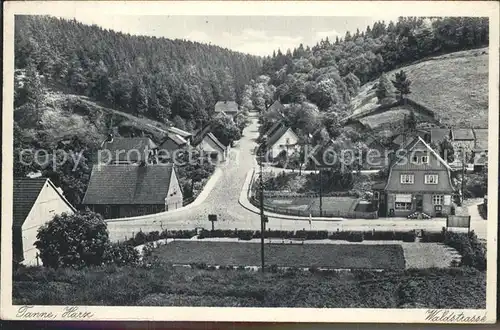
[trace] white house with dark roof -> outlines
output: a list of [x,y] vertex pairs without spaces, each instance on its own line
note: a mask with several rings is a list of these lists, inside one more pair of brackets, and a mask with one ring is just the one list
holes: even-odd
[[238,105],[235,101],[218,101],[215,105],[215,113],[223,113],[229,116],[233,117],[239,112]]
[[37,259],[38,251],[34,245],[38,229],[46,223],[52,220],[54,216],[64,213],[73,214],[76,210],[66,199],[58,188],[47,178],[37,177],[39,178],[30,178],[14,179],[13,186],[13,260],[26,265],[34,265],[41,264],[41,260]]
[[291,155],[295,151],[299,141],[298,137],[292,129],[286,126],[280,126],[271,136],[267,136],[266,145],[266,150],[268,158],[272,159],[278,156],[282,151],[286,151],[287,155]]
[[94,165],[87,190],[83,199],[82,204],[99,213],[105,218],[117,218],[137,216],[173,210],[183,206],[183,194],[179,184],[175,169],[172,164],[154,164],[148,165],[126,164],[118,165]]

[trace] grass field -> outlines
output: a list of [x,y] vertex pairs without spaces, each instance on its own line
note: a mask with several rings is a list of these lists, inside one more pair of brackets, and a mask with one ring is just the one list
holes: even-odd
[[[388,77],[394,80],[394,74],[402,69],[406,72],[408,77],[411,81],[411,91],[410,98],[434,111],[443,125],[454,127],[487,127],[488,121],[488,48],[457,52],[435,57],[389,72]],[[369,112],[378,106],[375,92],[372,88],[376,81],[363,85],[359,93],[351,102],[354,109],[354,114]]]
[[433,308],[480,309],[486,306],[486,273],[470,269],[389,270],[382,272],[363,271],[332,273],[314,273],[299,271],[285,271],[264,273],[234,270],[202,270],[156,264],[151,267],[123,267],[109,266],[78,270],[69,268],[55,270],[38,267],[18,270],[13,274],[13,305],[77,305],[112,306],[168,306],[285,307],[347,308]]
[[[292,245],[272,244],[266,244],[266,263],[272,265],[294,267],[323,267],[345,269],[404,269],[405,263],[403,251],[400,245],[372,245],[368,246],[351,244],[296,244]],[[260,244],[250,243],[212,242],[198,242],[176,241],[154,250],[153,255],[168,263],[179,264],[204,263],[211,265],[256,266],[261,265]]]

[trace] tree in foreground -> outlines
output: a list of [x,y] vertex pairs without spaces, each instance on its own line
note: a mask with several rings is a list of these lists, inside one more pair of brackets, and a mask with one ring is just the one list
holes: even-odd
[[71,214],[64,213],[54,216],[54,219],[39,228],[35,245],[40,252],[40,256],[44,265],[52,268],[67,267],[79,267],[97,265],[101,265],[107,248],[109,245],[109,239],[107,226],[100,214],[92,212]]

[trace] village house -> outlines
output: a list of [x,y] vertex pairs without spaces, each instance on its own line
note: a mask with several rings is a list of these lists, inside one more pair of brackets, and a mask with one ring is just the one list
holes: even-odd
[[278,100],[276,100],[270,105],[266,108],[266,111],[276,111],[281,113],[284,109],[284,107],[282,103]]
[[179,184],[175,169],[172,164],[121,164],[117,165],[94,165],[87,190],[81,203],[93,211],[99,213],[105,218],[115,218],[130,217],[174,210],[183,206],[183,194]]
[[475,138],[474,133],[472,129],[467,129],[460,128],[462,129],[451,129],[451,143],[456,153],[459,153],[463,147],[466,151],[473,151],[475,144]]
[[221,113],[223,113],[229,116],[234,117],[238,112],[238,104],[234,101],[218,101],[215,105],[215,112],[216,114]]
[[406,148],[408,155],[396,159],[390,168],[389,176],[385,185],[376,184],[372,188],[374,192],[374,199],[379,203],[379,216],[389,216],[419,218],[438,217],[451,214],[453,196],[456,190],[452,183],[450,166],[420,137],[416,137]]
[[184,130],[183,130],[172,126],[167,128],[169,135],[174,135],[179,137],[183,139],[187,142],[188,145],[190,145],[192,140],[193,134]]
[[191,145],[186,139],[181,136],[177,134],[168,134],[166,138],[160,143],[160,147],[158,153],[158,158],[160,162],[171,161],[174,157],[178,157],[182,151],[187,149]]
[[475,142],[473,152],[473,159],[474,171],[480,171],[487,166],[488,158],[488,129],[487,128],[483,129],[474,129]]
[[148,137],[116,137],[110,134],[106,140],[102,144],[100,153],[101,157],[100,162],[110,164],[138,164],[142,162],[150,164],[158,163],[158,146]]
[[277,129],[272,135],[266,137],[265,147],[268,159],[273,159],[277,157],[281,152],[286,151],[287,155],[291,155],[296,149],[298,145],[299,139],[292,129],[288,127],[283,125]]
[[72,214],[77,210],[69,203],[63,195],[62,191],[58,188],[47,178],[37,177],[39,178],[15,178],[13,184],[13,261],[32,266],[41,265],[41,261],[38,257],[38,251],[34,245],[37,238],[37,232],[40,227],[46,223],[52,220],[55,215],[59,215],[63,213]]

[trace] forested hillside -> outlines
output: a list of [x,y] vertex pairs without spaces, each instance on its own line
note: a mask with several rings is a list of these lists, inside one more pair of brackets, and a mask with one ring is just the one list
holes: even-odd
[[[261,69],[261,58],[228,50],[220,47],[182,40],[128,35],[72,21],[46,16],[16,16],[15,33],[14,176],[23,177],[30,172],[40,171],[62,189],[68,200],[76,206],[81,202],[100,143],[112,129],[117,135],[146,134],[159,143],[165,136],[165,130],[170,124],[190,132],[211,122],[217,138],[236,139],[245,123],[245,112],[254,108],[253,101],[264,102],[259,92],[263,84],[257,79]],[[241,103],[241,114],[233,122],[212,113],[217,100],[236,100]],[[33,162],[34,153],[20,153],[25,149],[46,151]],[[183,184],[190,180],[192,173],[187,172],[179,178]],[[190,196],[185,189],[184,196]],[[57,149],[59,154],[51,153]]]
[[[43,83],[72,94],[84,95],[105,103],[110,108],[122,110],[131,114],[148,117],[163,122],[170,120],[189,129],[207,120],[215,102],[219,100],[240,100],[245,85],[260,72],[261,58],[232,51],[215,46],[188,41],[129,35],[82,24],[74,20],[70,21],[47,16],[16,16],[15,27],[15,69],[28,69],[33,65],[39,75],[43,76]],[[22,105],[26,100],[20,92],[16,100],[16,106]]]
[[[288,121],[305,137],[307,133],[320,132],[319,138],[326,140],[336,137],[341,133],[339,120],[351,113],[351,101],[358,92],[361,85],[378,78],[381,74],[423,59],[428,57],[457,51],[488,46],[488,19],[477,17],[420,18],[404,17],[395,22],[378,22],[362,31],[347,32],[344,37],[331,40],[327,38],[312,47],[300,45],[295,49],[284,52],[278,50],[272,57],[264,59],[263,72],[270,77],[270,82],[276,89],[275,97],[284,103],[293,104],[285,113]],[[264,129],[269,126],[269,120],[264,119]],[[273,119],[276,114],[265,114],[269,119]],[[305,122],[314,123],[305,126],[299,123]]]

